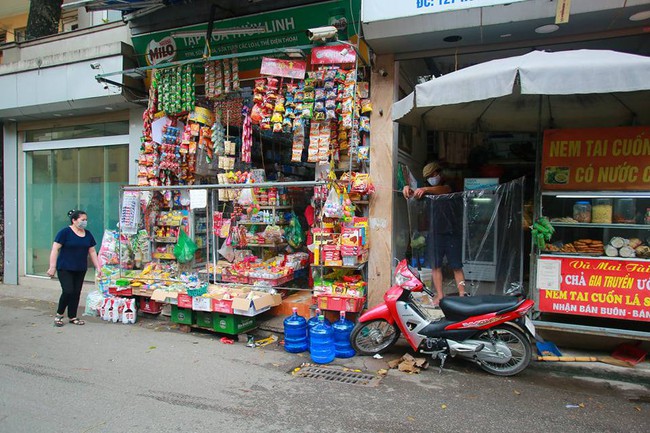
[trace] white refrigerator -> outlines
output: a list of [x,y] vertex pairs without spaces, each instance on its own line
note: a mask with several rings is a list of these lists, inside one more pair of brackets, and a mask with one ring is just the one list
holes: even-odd
[[496,190],[499,180],[498,178],[466,178],[464,182],[463,243],[462,254],[465,277],[469,281],[487,281],[492,282],[496,281],[498,221]]

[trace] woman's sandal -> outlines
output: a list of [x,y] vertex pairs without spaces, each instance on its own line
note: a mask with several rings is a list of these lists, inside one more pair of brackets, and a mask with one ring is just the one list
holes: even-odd
[[56,327],[60,327],[64,326],[63,317],[64,316],[56,315],[54,321],[54,326]]
[[85,321],[81,320],[77,318],[74,318],[69,320],[69,323],[76,325],[85,325]]

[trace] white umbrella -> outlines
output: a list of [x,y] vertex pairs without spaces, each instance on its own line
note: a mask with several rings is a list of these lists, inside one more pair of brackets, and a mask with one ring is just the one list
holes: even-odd
[[533,51],[525,55],[490,61],[465,68],[418,85],[414,92],[393,105],[392,118],[397,122],[419,126],[423,122],[428,129],[458,131],[537,131],[540,123],[542,128],[553,128],[638,125],[650,124],[650,58],[642,56],[604,50],[573,50],[558,52]]

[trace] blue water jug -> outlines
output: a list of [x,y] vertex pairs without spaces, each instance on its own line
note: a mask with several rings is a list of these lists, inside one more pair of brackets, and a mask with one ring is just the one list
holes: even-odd
[[355,352],[350,343],[350,337],[354,324],[345,318],[345,311],[340,311],[340,319],[332,325],[334,334],[335,350],[335,354],[336,358],[349,358],[354,356]]
[[[307,331],[308,343],[310,339],[310,332],[313,327],[319,322],[319,317],[321,314],[321,310],[316,308],[315,313],[316,313],[314,317],[310,318],[307,323]],[[327,318],[324,319],[326,320],[324,320],[326,324],[331,325],[331,324]]]
[[325,323],[325,319],[323,315],[320,315],[318,323],[310,330],[310,353],[312,361],[319,364],[325,364],[333,361],[335,357],[333,330],[331,326]]
[[306,351],[308,348],[307,335],[307,323],[306,319],[298,315],[297,308],[294,306],[292,315],[288,317],[284,320],[284,346],[286,351],[292,353],[298,353]]

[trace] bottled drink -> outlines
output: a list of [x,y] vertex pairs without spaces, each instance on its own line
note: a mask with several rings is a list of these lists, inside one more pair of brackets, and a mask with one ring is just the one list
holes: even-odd
[[335,322],[332,326],[334,332],[335,352],[335,356],[338,358],[349,358],[354,356],[355,352],[350,343],[350,337],[354,324],[345,318],[345,311],[341,311],[339,321]]
[[325,364],[334,360],[335,356],[333,330],[331,326],[325,323],[325,319],[323,315],[320,314],[318,323],[311,329],[310,344],[310,353],[312,361],[319,364]]
[[284,346],[286,351],[292,353],[298,353],[306,351],[308,349],[307,336],[307,323],[306,319],[298,315],[296,306],[293,309],[293,314],[284,320],[284,339],[285,343]]
[[[314,317],[310,318],[307,323],[307,339],[309,343],[310,337],[310,333],[312,328],[315,327],[319,320],[319,316],[321,315],[321,311],[320,309],[316,309],[315,313],[316,313]],[[326,324],[331,325],[331,324],[327,318],[324,319],[326,320],[324,320]]]

